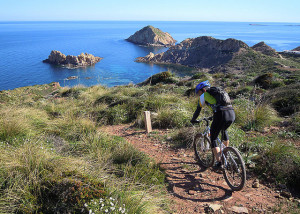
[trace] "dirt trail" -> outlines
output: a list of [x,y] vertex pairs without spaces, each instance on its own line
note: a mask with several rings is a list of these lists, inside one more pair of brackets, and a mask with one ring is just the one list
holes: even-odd
[[[118,125],[114,126],[107,126],[103,129],[109,134],[123,137],[137,148],[156,160],[165,170],[167,177],[169,197],[173,201],[172,208],[174,213],[204,213],[210,210],[209,206],[214,207],[216,213],[274,213],[274,207],[287,199],[280,197],[278,192],[260,182],[258,189],[251,186],[256,178],[247,172],[247,182],[245,187],[242,191],[236,192],[231,192],[222,175],[210,170],[203,171],[196,163],[194,159],[194,154],[191,150],[183,149],[176,149],[172,148],[158,136],[168,135],[168,130],[155,130],[155,134],[148,135],[142,130],[138,130],[128,125]],[[217,205],[223,206],[219,210]]]

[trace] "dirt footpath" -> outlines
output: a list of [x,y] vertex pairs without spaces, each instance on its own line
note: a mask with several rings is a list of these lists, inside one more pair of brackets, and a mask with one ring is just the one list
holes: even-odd
[[247,171],[247,182],[245,187],[242,191],[234,192],[231,191],[224,179],[223,174],[219,174],[209,169],[205,171],[199,167],[194,159],[194,154],[192,150],[186,149],[175,149],[170,147],[167,143],[163,141],[161,136],[168,136],[168,130],[155,130],[154,134],[148,135],[142,130],[138,130],[128,125],[117,125],[115,126],[107,126],[103,128],[109,135],[115,135],[123,137],[141,151],[147,154],[154,159],[165,169],[168,184],[168,191],[170,199],[174,202],[171,207],[174,213],[206,213],[210,212],[221,213],[277,213],[286,213],[282,210],[277,212],[279,204],[285,204],[287,199],[282,197],[278,192],[260,182],[258,188],[252,187],[256,178]]

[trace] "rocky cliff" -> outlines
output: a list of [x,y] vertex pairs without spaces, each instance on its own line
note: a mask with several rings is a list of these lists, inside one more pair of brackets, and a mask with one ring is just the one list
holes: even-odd
[[73,68],[90,66],[95,64],[102,60],[104,58],[92,56],[92,54],[82,53],[79,55],[78,56],[68,55],[67,56],[61,53],[60,51],[52,50],[48,58],[42,62],[46,63],[50,63],[51,64],[64,66],[68,68]]
[[300,51],[300,46],[298,46],[298,47],[292,50],[293,51]]
[[270,56],[279,57],[279,55],[276,51],[276,50],[267,45],[263,42],[261,42],[251,47],[254,50],[263,54]]
[[161,31],[161,30],[152,26],[147,26],[142,29],[138,31],[127,39],[126,40],[133,43],[140,45],[153,46],[171,46],[175,44],[176,42],[169,33]]
[[135,60],[138,62],[150,62],[155,63],[178,64],[198,68],[208,68],[217,67],[225,64],[229,62],[234,56],[243,52],[249,49],[248,45],[241,41],[233,39],[221,40],[212,37],[204,36],[191,39],[187,39],[180,43],[175,46],[171,47],[168,51],[161,53],[155,55],[152,53],[144,57],[140,57]]

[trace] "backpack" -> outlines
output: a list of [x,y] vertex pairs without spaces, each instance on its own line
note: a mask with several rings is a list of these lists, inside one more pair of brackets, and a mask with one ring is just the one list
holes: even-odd
[[227,92],[226,92],[222,89],[218,87],[210,87],[210,88],[206,90],[209,94],[210,94],[215,98],[217,102],[216,105],[219,106],[226,106],[231,104],[230,98]]

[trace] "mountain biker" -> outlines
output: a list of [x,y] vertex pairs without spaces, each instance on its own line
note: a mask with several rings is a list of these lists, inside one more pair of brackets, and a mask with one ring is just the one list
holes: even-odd
[[192,118],[191,123],[200,123],[197,119],[203,106],[208,105],[213,111],[213,120],[211,125],[210,134],[211,145],[214,155],[216,158],[216,162],[214,168],[218,169],[222,167],[220,153],[220,149],[217,142],[217,138],[220,132],[222,132],[222,139],[223,143],[226,147],[229,146],[229,139],[227,131],[226,131],[229,126],[234,122],[235,118],[235,113],[233,108],[230,103],[230,99],[227,93],[219,88],[215,87],[211,87],[208,80],[203,82],[202,82],[197,85],[195,91],[196,96],[200,96],[198,103],[197,108],[194,113]]

